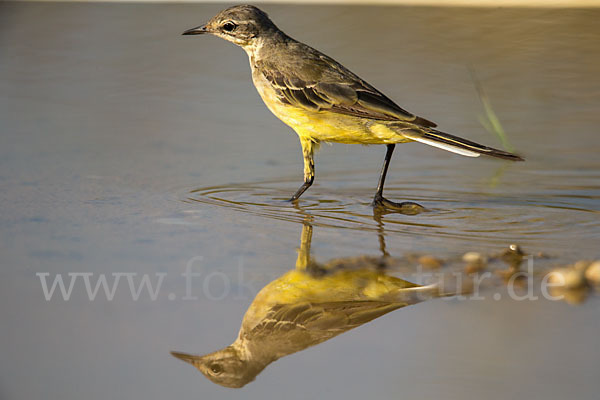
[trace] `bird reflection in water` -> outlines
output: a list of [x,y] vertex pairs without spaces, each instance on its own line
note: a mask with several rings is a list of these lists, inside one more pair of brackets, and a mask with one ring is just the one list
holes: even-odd
[[437,285],[422,286],[385,274],[387,254],[382,257],[362,257],[334,259],[325,264],[319,264],[312,259],[310,253],[312,226],[305,220],[302,232],[301,245],[295,268],[265,286],[257,295],[244,316],[238,337],[231,345],[209,354],[201,356],[172,352],[174,356],[193,365],[213,382],[226,387],[240,388],[252,381],[267,366],[280,358],[323,342],[399,308],[440,296]]

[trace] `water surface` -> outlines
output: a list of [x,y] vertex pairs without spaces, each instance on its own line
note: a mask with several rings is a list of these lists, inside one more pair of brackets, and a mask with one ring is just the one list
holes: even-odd
[[[524,164],[462,157],[418,144],[397,146],[385,190],[389,199],[418,201],[431,211],[414,216],[397,214],[375,215],[369,206],[385,150],[380,146],[324,145],[316,157],[316,182],[295,207],[284,202],[301,183],[302,159],[296,134],[269,114],[251,84],[247,58],[242,50],[213,37],[180,37],[181,31],[207,21],[222,5],[15,4],[3,2],[0,7],[0,187],[1,332],[0,397],[8,399],[75,399],[195,397],[206,398],[270,398],[285,391],[286,397],[377,398],[419,397],[424,398],[594,398],[598,390],[598,299],[592,295],[579,307],[552,301],[513,301],[499,284],[484,289],[485,300],[455,301],[436,299],[395,311],[319,345],[280,359],[239,392],[219,387],[168,354],[172,349],[205,355],[234,341],[244,314],[259,289],[294,268],[302,229],[308,217],[313,227],[312,255],[322,262],[339,258],[387,255],[404,260],[407,254],[428,254],[457,261],[465,251],[498,252],[515,242],[529,253],[550,256],[536,264],[542,270],[584,259],[599,259],[600,219],[599,125],[600,67],[598,11],[394,7],[264,6],[278,25],[292,36],[328,53],[412,112],[437,122],[442,129],[496,147],[501,143],[478,122],[483,110],[470,70],[475,71],[512,144],[527,160]],[[46,302],[38,273],[59,274],[129,274],[166,275],[155,300],[145,293],[133,301],[123,279],[110,302],[101,293],[91,302],[80,279],[67,302],[57,295]],[[186,265],[201,276],[193,278],[192,293],[186,293]],[[396,275],[403,278],[417,266],[407,263]]]

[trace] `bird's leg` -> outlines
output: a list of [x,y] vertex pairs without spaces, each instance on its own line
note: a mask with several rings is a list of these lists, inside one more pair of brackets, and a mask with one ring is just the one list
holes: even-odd
[[297,201],[302,194],[311,186],[314,180],[315,175],[314,160],[314,142],[308,139],[304,139],[300,139],[302,147],[304,164],[304,182],[301,186],[296,192],[289,200],[291,202]]
[[378,236],[380,248],[382,255],[382,259],[390,257],[390,255],[386,248],[385,236],[385,232],[383,220],[383,215],[385,214],[382,209],[378,207],[373,207],[373,217],[377,225]]
[[310,266],[312,264],[311,259],[311,253],[310,249],[312,240],[312,226],[306,219],[303,223],[303,226],[301,236],[301,243],[296,263],[296,269],[302,271],[306,271]]
[[378,184],[375,196],[373,201],[373,205],[377,205],[377,203],[383,200],[383,190],[388,169],[395,147],[395,144],[387,144],[386,147],[386,153],[384,161],[380,175]]
[[393,152],[395,148],[395,144],[387,144],[386,154],[380,175],[376,192],[372,204],[373,207],[389,209],[392,210],[407,214],[417,214],[425,210],[425,208],[418,204],[413,202],[404,202],[398,203],[388,200],[383,197],[383,190],[388,169],[392,156]]

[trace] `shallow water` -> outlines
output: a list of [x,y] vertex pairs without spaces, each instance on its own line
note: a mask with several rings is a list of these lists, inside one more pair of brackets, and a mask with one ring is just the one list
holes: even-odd
[[[222,7],[218,5],[0,4],[0,259],[2,263],[0,286],[1,338],[0,397],[8,399],[133,398],[198,397],[205,398],[265,398],[285,393],[288,398],[440,397],[451,398],[593,398],[600,388],[597,378],[600,354],[595,345],[600,320],[596,295],[577,307],[556,301],[514,301],[497,282],[484,288],[482,301],[433,300],[398,310],[320,345],[278,360],[239,392],[219,387],[168,354],[171,349],[205,355],[233,342],[247,308],[261,288],[295,267],[302,229],[308,221],[313,228],[311,255],[321,263],[351,257],[389,255],[403,261],[409,254],[429,254],[455,261],[467,250],[493,254],[516,242],[528,253],[548,256],[534,259],[537,270],[600,257],[600,171],[597,103],[600,99],[599,11],[390,7],[264,6],[278,25],[291,35],[335,57],[407,109],[437,122],[442,129],[498,148],[500,142],[477,121],[483,110],[469,68],[476,72],[513,146],[528,160],[524,163],[464,158],[418,144],[398,145],[385,188],[388,199],[418,201],[430,211],[417,215],[375,214],[369,206],[384,153],[382,146],[324,145],[316,157],[317,181],[296,206],[284,202],[301,183],[302,162],[297,136],[269,113],[251,85],[246,55],[238,48],[213,37],[180,37],[181,31],[204,22]],[[38,273],[48,273],[48,284],[57,274],[92,273],[92,286],[100,274],[137,273],[132,279],[165,277],[155,300],[144,292],[135,301],[127,289],[125,275],[110,302],[101,292],[90,302],[80,275],[68,302],[56,294],[46,302]],[[417,265],[406,260],[393,274],[407,279]],[[190,293],[183,276],[188,265],[195,272]]]

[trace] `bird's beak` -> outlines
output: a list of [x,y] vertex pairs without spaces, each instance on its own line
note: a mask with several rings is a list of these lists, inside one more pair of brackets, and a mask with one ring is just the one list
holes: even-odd
[[172,351],[171,350],[171,354],[175,357],[190,364],[195,365],[201,357],[199,356],[183,353]]
[[189,29],[182,33],[182,35],[197,35],[207,33],[209,32],[206,27],[206,25],[202,25],[197,27]]

